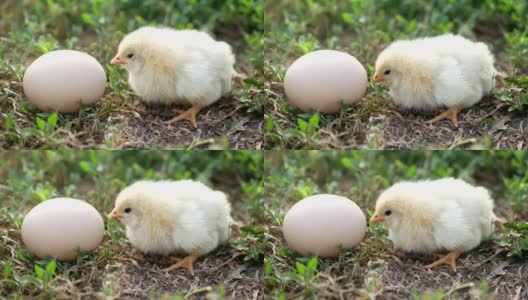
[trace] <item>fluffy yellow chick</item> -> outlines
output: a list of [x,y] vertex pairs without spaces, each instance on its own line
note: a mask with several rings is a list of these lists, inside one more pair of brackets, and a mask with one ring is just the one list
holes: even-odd
[[119,45],[118,52],[110,63],[123,66],[129,72],[129,83],[131,87],[144,101],[149,103],[182,104],[192,104],[191,108],[165,123],[170,124],[183,120],[190,120],[194,127],[197,127],[196,116],[202,108],[215,102],[231,91],[235,59],[230,46],[224,42],[216,41],[206,33],[194,30],[176,30],[168,28],[144,27],[126,35]]
[[139,181],[122,190],[116,198],[115,207],[109,215],[110,218],[118,219],[126,225],[126,234],[131,244],[145,253],[166,255],[173,254],[185,254],[188,256],[163,271],[169,271],[183,267],[194,275],[193,264],[199,257],[212,251],[218,246],[228,240],[230,233],[230,226],[233,220],[230,215],[231,207],[224,193],[212,190],[200,182],[189,180],[179,181]]
[[475,187],[461,180],[452,178],[411,182],[401,182],[394,185],[382,193],[377,200],[375,213],[369,222],[382,222],[389,232],[389,237],[396,248],[409,252],[429,254],[444,251],[450,252],[425,268],[431,268],[443,264],[449,264],[456,273],[456,259],[463,253],[476,247],[484,240],[488,239],[494,230],[494,222],[498,220],[493,211],[494,203],[486,189],[482,187]]
[[406,108],[429,110],[441,107],[447,107],[448,109],[428,122],[432,123],[445,119],[449,119],[455,127],[458,127],[458,114],[462,109],[473,105],[493,89],[495,76],[500,75],[494,66],[494,58],[487,46],[481,42],[475,43],[461,36],[448,34],[442,36],[412,40],[403,40],[392,43],[388,48],[381,52],[376,61],[373,81],[383,83],[389,87],[392,99],[398,104]]

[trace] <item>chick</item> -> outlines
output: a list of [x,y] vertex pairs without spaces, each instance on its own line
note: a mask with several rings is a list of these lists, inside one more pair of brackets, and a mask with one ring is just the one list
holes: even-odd
[[449,108],[428,122],[433,123],[445,119],[449,119],[455,127],[458,127],[458,114],[462,109],[473,105],[492,90],[495,77],[502,75],[494,68],[494,58],[487,46],[482,42],[475,43],[461,36],[450,34],[446,34],[441,36],[414,40],[405,40],[394,42],[378,56],[375,65],[375,73],[372,81],[382,82],[389,87],[392,99],[398,104],[406,108],[429,110],[441,107]]
[[486,189],[482,187],[475,187],[461,180],[452,178],[445,179],[410,182],[401,182],[394,185],[382,193],[377,200],[375,213],[369,221],[373,223],[382,222],[389,232],[389,237],[396,248],[409,252],[429,254],[444,251],[451,251],[447,254],[425,268],[431,268],[443,264],[449,264],[456,273],[456,259],[463,253],[476,247],[484,240],[488,239],[494,230],[494,223],[497,219],[493,212],[494,203]]
[[169,271],[183,267],[194,275],[193,263],[201,256],[211,252],[221,244],[227,241],[230,235],[230,227],[232,220],[230,215],[231,207],[224,193],[212,190],[200,182],[189,180],[179,181],[139,181],[122,190],[116,198],[115,207],[109,215],[110,218],[119,219],[126,227],[126,234],[131,244],[145,253],[166,255],[173,254],[185,254],[188,256],[163,271]]
[[129,72],[129,83],[132,89],[147,103],[181,104],[192,104],[191,108],[165,123],[170,124],[183,120],[190,120],[194,127],[197,127],[196,116],[202,108],[213,103],[231,91],[235,59],[230,46],[226,43],[216,41],[206,33],[194,30],[174,30],[169,28],[143,27],[126,35],[119,45],[118,52],[110,63],[121,65]]

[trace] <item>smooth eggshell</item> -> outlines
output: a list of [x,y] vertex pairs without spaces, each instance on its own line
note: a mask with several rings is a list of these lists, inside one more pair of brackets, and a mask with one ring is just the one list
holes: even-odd
[[347,104],[354,103],[362,98],[367,88],[368,81],[366,72],[364,68],[358,60],[349,54],[333,50],[319,50],[307,54],[297,59],[289,68],[286,73],[284,80],[284,87],[288,102],[304,111],[318,111],[325,114],[337,113],[341,108],[340,100]]
[[362,240],[366,232],[366,219],[360,208],[352,201],[344,197],[328,194],[321,194],[308,197],[296,203],[286,214],[283,224],[283,235],[289,247],[303,255],[317,255],[321,257],[336,257],[339,253],[339,247],[347,248],[351,248],[359,244]]
[[70,261],[76,259],[79,254],[77,248],[84,252],[93,250],[100,244],[103,238],[104,230],[104,223],[102,217],[94,207],[84,201],[68,198],[57,198],[45,201],[32,208],[28,214],[24,218],[21,229],[22,239],[27,249],[41,259],[55,257],[62,261]]
[[64,113],[71,113],[80,110],[80,101],[85,105],[92,104],[97,101],[103,96],[106,86],[106,75],[104,70],[100,63],[94,58],[86,53],[70,50],[59,50],[47,53],[38,58],[29,66],[24,75],[23,86],[27,99],[41,110],[45,111],[54,110]]

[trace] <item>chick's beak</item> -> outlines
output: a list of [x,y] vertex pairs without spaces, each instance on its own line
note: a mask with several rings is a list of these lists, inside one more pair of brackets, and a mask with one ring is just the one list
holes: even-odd
[[114,209],[108,216],[110,217],[108,218],[115,219],[122,219],[124,216],[120,213],[118,212]]
[[381,216],[377,215],[379,214],[374,214],[370,220],[371,223],[379,223],[384,221],[385,219]]
[[373,81],[376,82],[381,82],[385,80],[385,79],[382,75],[376,74],[373,77]]
[[111,64],[125,65],[126,63],[126,61],[122,59],[119,55],[120,54],[116,54],[116,56],[111,60]]

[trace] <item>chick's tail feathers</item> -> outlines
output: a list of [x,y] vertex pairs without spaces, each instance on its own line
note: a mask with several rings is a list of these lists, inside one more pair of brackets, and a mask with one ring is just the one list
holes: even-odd
[[498,228],[500,233],[502,233],[504,230],[504,225],[507,221],[503,218],[496,216],[498,215],[493,214],[493,221],[492,221],[496,228]]
[[508,75],[504,73],[499,71],[496,69],[494,69],[493,78],[492,77],[493,83],[493,88],[494,88],[498,85],[494,84],[497,82],[501,85],[499,86],[504,86],[505,80],[505,79],[507,76]]
[[229,229],[229,236],[232,236],[233,232],[236,233],[237,236],[240,236],[241,234],[241,230],[242,224],[238,222],[231,217],[230,216]]

